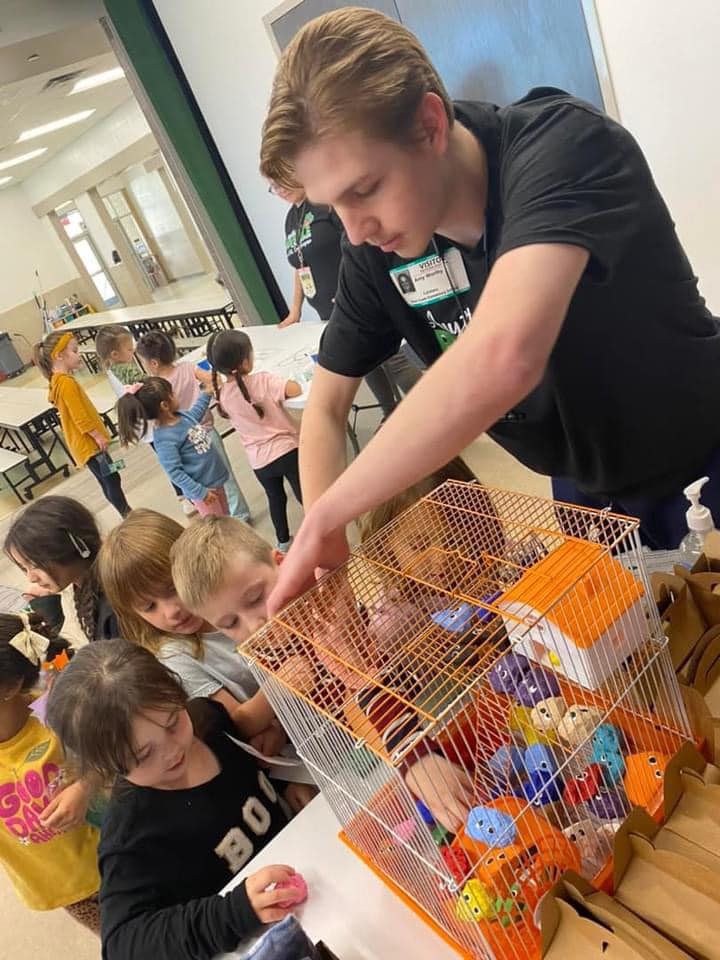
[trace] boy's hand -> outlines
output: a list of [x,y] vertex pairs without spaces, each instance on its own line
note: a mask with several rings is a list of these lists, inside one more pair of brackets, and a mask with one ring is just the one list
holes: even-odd
[[428,754],[412,763],[405,774],[405,782],[414,796],[422,801],[428,808],[436,821],[454,833],[458,831],[461,825],[466,821],[467,815],[473,805],[473,795],[472,784],[464,770],[443,757],[435,754]]
[[204,386],[212,386],[212,375],[211,371],[208,371],[196,366],[194,369],[195,378]]
[[91,787],[85,782],[81,780],[65,788],[52,799],[39,818],[42,825],[46,828],[61,832],[70,830],[77,826],[84,820],[91,795]]
[[279,921],[292,911],[292,907],[284,908],[278,907],[279,902],[288,901],[288,889],[280,889],[266,890],[270,885],[289,880],[296,873],[292,868],[286,865],[273,865],[262,869],[246,879],[245,886],[249,901],[254,911],[261,923],[265,924]]

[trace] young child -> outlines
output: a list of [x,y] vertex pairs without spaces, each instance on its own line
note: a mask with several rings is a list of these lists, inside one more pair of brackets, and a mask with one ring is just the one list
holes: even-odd
[[[114,391],[118,399],[125,394],[126,388],[135,384],[144,378],[145,374],[135,359],[135,345],[133,336],[127,328],[116,325],[110,325],[99,330],[95,342],[96,353]],[[173,490],[185,515],[195,514],[195,509],[191,503],[183,497],[181,489],[172,483]],[[153,424],[149,423],[142,439],[155,450],[153,439]]]
[[30,909],[42,911],[63,907],[78,921],[99,934],[97,848],[98,832],[84,821],[90,793],[86,783],[80,781],[64,786],[64,757],[57,737],[30,711],[31,693],[38,681],[41,665],[67,649],[66,641],[53,639],[37,616],[0,614],[0,830],[0,860],[20,897]]
[[150,377],[132,387],[119,400],[117,406],[120,441],[125,445],[134,444],[146,434],[150,420],[154,422],[154,446],[161,465],[170,479],[193,504],[201,516],[213,513],[221,515],[229,513],[224,486],[229,475],[225,464],[211,440],[208,429],[202,422],[210,403],[210,394],[203,391],[190,410],[182,410],[169,381],[159,377]]
[[[267,621],[267,599],[277,581],[277,564],[284,558],[251,529],[231,518],[213,518],[193,524],[183,532],[171,551],[173,581],[179,597],[187,607],[241,644]],[[363,693],[356,682],[359,674],[341,666],[335,657],[322,656],[320,650],[333,650],[344,664],[354,662],[365,674],[369,668],[367,661],[383,655],[370,649],[359,655],[358,651],[338,650],[335,640],[340,625],[354,596],[338,598],[336,611],[328,604],[328,618],[317,623],[312,644],[304,645],[298,640],[290,657],[283,651],[267,651],[267,660],[276,664],[284,655],[288,658],[273,671],[274,675],[284,677],[291,686],[308,696],[321,687],[334,692],[323,694],[323,699],[334,698],[339,712]],[[436,820],[452,830],[464,822],[471,805],[471,785],[462,769],[422,747],[410,755],[404,769],[405,780],[412,791],[432,812]],[[398,719],[399,699],[391,705],[386,697],[377,719],[387,728]],[[364,691],[374,693],[372,683]]]
[[95,341],[95,350],[101,366],[118,396],[122,394],[122,387],[136,383],[143,377],[143,371],[135,360],[135,345],[133,336],[127,328],[117,325],[110,325],[99,329]]
[[116,611],[123,636],[149,650],[178,676],[189,698],[208,697],[222,704],[245,739],[261,736],[258,748],[266,755],[274,755],[287,742],[264,695],[258,692],[258,686],[244,660],[236,654],[233,641],[184,607],[176,595],[171,572],[170,551],[185,528],[173,520],[152,510],[140,509],[134,511],[109,534],[98,556],[98,574],[109,599]]
[[253,758],[229,740],[235,729],[221,704],[199,699],[190,704],[176,676],[148,651],[128,641],[97,643],[82,649],[56,679],[49,697],[48,722],[83,773],[91,772],[114,785],[102,832],[99,854],[103,957],[109,960],[194,958],[208,960],[217,954],[235,949],[240,939],[256,931],[260,925],[282,919],[292,908],[279,906],[293,897],[287,889],[266,889],[272,884],[287,882],[294,873],[289,866],[271,866],[252,875],[224,897],[219,892],[287,823],[274,787]]
[[101,418],[83,388],[77,382],[73,374],[82,363],[77,342],[70,332],[54,331],[34,347],[33,360],[50,384],[48,399],[57,409],[64,438],[69,451],[78,467],[86,465],[97,480],[106,498],[122,517],[131,509],[125,498],[119,474],[112,469],[113,462],[107,450],[110,438]]
[[92,514],[79,502],[71,498],[50,495],[30,504],[15,517],[7,533],[3,548],[5,553],[23,572],[27,579],[25,592],[28,597],[41,597],[61,594],[65,621],[64,634],[75,639],[71,624],[76,617],[80,642],[119,637],[118,625],[113,611],[100,587],[96,574],[95,566],[101,543],[101,536]]
[[[283,408],[284,400],[301,395],[302,388],[297,382],[262,372],[253,373],[253,349],[249,337],[241,330],[226,330],[210,336],[207,347],[207,358],[212,368],[212,382],[221,412],[228,416],[246,451],[250,464],[266,493],[279,551],[288,552],[291,542],[287,514],[287,499],[284,484],[286,478],[298,502],[302,503],[298,463],[298,425],[292,421]],[[220,386],[218,373],[229,378]]]
[[[174,340],[167,334],[159,330],[154,330],[141,337],[136,347],[136,351],[148,373],[153,376],[165,378],[171,385],[181,409],[190,410],[199,397],[200,385],[196,376],[196,370],[192,364],[178,361],[177,349]],[[233,473],[221,436],[215,428],[212,412],[208,409],[203,416],[203,425],[208,429],[208,435],[213,446],[222,459],[228,473],[228,479],[225,485],[227,499],[230,514],[247,522],[251,519],[249,507]]]

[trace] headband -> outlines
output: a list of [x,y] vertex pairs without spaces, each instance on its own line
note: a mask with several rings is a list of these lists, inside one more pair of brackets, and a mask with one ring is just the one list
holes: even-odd
[[32,629],[30,625],[28,615],[20,612],[19,616],[23,624],[23,629],[10,640],[9,644],[20,653],[31,663],[35,665],[41,665],[49,646],[49,640]]
[[51,359],[56,359],[67,347],[73,338],[73,334],[69,332],[65,332],[60,338],[51,351],[50,354]]
[[124,388],[124,394],[134,395],[138,393],[140,389],[144,386],[144,382],[137,382],[137,383],[126,385]]

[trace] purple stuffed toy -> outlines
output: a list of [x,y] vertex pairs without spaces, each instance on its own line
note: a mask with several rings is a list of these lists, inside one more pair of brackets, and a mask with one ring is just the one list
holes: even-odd
[[538,667],[531,667],[521,679],[515,692],[521,704],[526,707],[533,708],[539,703],[547,699],[559,696],[560,692],[559,684],[555,675],[549,671]]
[[518,688],[523,678],[531,669],[530,661],[524,655],[510,652],[501,658],[488,674],[488,680],[493,690],[497,693],[517,695]]
[[586,806],[591,814],[603,820],[611,820],[624,819],[628,812],[628,804],[621,794],[617,790],[609,789],[600,789],[597,793],[586,802]]

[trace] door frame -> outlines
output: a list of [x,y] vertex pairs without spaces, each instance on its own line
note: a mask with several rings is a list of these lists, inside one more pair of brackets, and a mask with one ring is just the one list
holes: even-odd
[[226,285],[228,293],[245,323],[275,323],[287,313],[287,305],[263,252],[227,170],[153,4],[144,0],[104,0],[107,16],[100,21],[132,89]]

